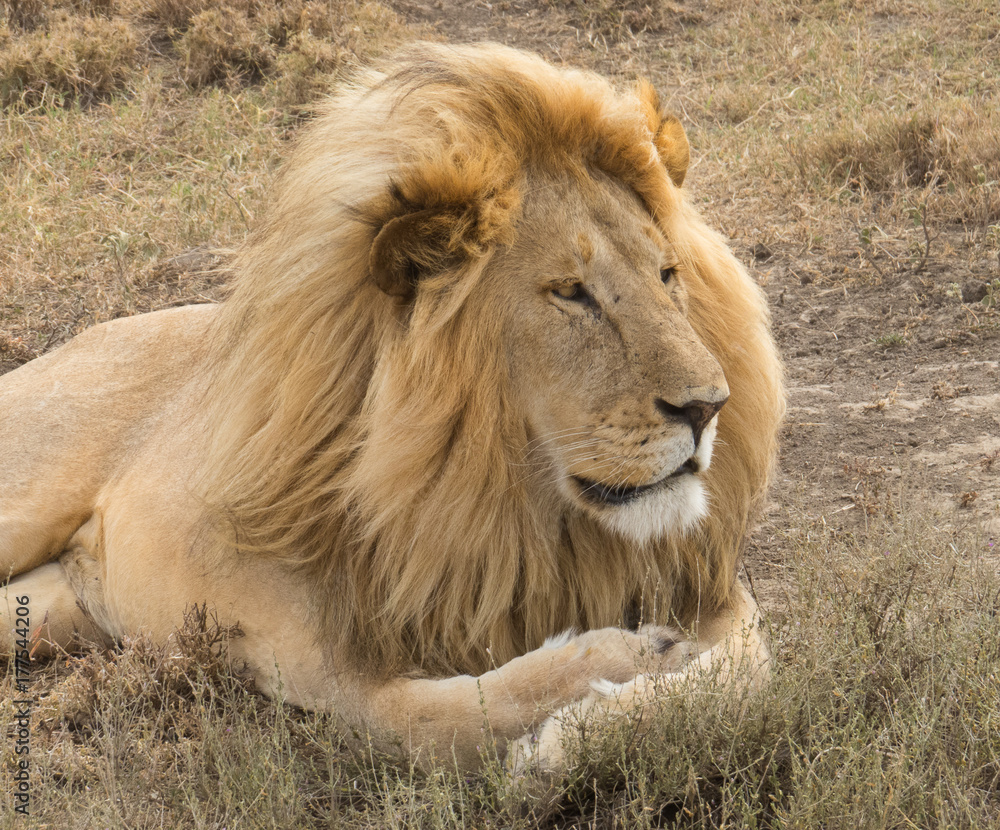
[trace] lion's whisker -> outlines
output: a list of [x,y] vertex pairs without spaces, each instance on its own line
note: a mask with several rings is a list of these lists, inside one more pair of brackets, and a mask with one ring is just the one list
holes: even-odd
[[591,430],[584,428],[573,428],[545,434],[529,441],[524,447],[525,451],[530,451],[565,437],[570,437],[576,435],[584,435],[589,434]]

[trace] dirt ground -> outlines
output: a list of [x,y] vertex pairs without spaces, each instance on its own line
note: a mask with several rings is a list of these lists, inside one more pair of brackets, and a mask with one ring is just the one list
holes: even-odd
[[[764,604],[781,603],[790,546],[819,525],[849,533],[862,533],[870,522],[899,511],[914,510],[938,528],[975,527],[982,537],[982,553],[992,558],[1000,549],[1000,332],[996,308],[983,308],[980,298],[987,285],[1000,276],[1000,258],[969,261],[961,227],[929,229],[915,254],[887,245],[859,246],[857,230],[844,221],[818,253],[794,244],[771,243],[768,232],[756,234],[739,216],[740,193],[726,193],[724,175],[698,176],[697,161],[689,183],[710,222],[734,238],[733,248],[764,288],[771,302],[775,334],[786,362],[789,408],[783,432],[780,466],[765,519],[751,543],[745,565]],[[515,0],[499,3],[399,0],[393,6],[411,21],[428,24],[452,41],[488,39],[538,51],[552,59],[588,64],[608,73],[651,75],[668,99],[680,90],[670,88],[670,67],[662,62],[669,49],[671,31],[646,32],[619,47],[604,35],[587,30],[570,6]],[[705,22],[710,4],[691,2],[678,6],[678,15]]]

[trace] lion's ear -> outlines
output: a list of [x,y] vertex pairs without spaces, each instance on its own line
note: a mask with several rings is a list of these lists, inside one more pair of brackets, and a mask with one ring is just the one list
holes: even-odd
[[369,254],[370,270],[375,283],[387,294],[408,299],[413,297],[421,279],[467,263],[483,255],[494,246],[512,240],[514,214],[520,204],[514,169],[497,153],[485,151],[476,156],[445,157],[436,161],[426,161],[402,172],[379,201],[372,203],[370,221],[378,229]]
[[662,108],[658,94],[648,81],[640,80],[637,91],[647,122],[661,160],[674,184],[679,187],[683,185],[690,159],[690,147],[684,130],[678,118]]
[[381,290],[390,295],[408,299],[413,296],[421,275],[441,269],[449,253],[449,240],[453,221],[439,211],[427,209],[394,217],[385,223],[375,238],[370,253],[370,269],[375,282]]

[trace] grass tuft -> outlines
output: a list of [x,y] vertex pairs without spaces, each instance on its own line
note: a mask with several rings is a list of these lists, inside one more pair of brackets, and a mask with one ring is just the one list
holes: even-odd
[[6,44],[0,42],[0,106],[24,109],[44,103],[60,103],[67,98],[75,98],[86,104],[105,97],[124,86],[131,73],[140,51],[137,36],[126,21],[62,14],[47,28],[40,28],[21,38],[9,38]]
[[1000,222],[1000,114],[994,109],[975,111],[965,106],[938,103],[907,113],[878,113],[810,137],[797,150],[802,168],[817,171],[829,181],[854,189],[882,195],[895,195],[902,191],[927,188],[940,194],[952,216],[980,223]]
[[43,25],[48,19],[49,4],[42,0],[6,0],[2,12],[3,16],[0,20],[15,28],[26,31],[30,31]]
[[[156,24],[161,36],[167,38],[172,34],[187,31],[195,17],[217,6],[210,0],[138,0],[134,10],[140,18],[148,20]],[[231,2],[226,4],[227,11],[245,16],[248,5],[244,2]]]
[[587,0],[544,0],[546,5],[563,10],[568,13],[572,22],[591,33],[616,41],[628,40],[643,32],[660,32],[682,26],[701,23],[704,19],[701,13],[686,6],[682,3],[675,3],[668,0],[598,0],[594,2]]
[[221,11],[213,8],[199,13],[192,18],[190,27],[178,41],[177,46],[183,65],[183,77],[188,84],[195,88],[223,82],[253,83],[261,80],[274,61],[274,50],[260,31],[254,28],[246,17],[232,10]]

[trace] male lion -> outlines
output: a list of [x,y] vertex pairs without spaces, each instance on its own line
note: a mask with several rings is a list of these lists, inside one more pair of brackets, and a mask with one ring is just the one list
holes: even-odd
[[167,642],[189,606],[201,602],[245,633],[230,645],[263,689],[304,707],[334,709],[352,728],[424,759],[436,750],[468,769],[479,765],[485,727],[502,753],[517,738],[541,767],[560,768],[565,706],[627,713],[652,691],[711,663],[727,678],[763,676],[767,658],[752,600],[735,575],[741,544],[768,481],[783,404],[781,374],[762,293],[684,197],[688,140],[647,84],[622,94],[594,74],[555,68],[535,57],[495,45],[451,47],[422,45],[339,93],[301,135],[280,179],[268,217],[234,256],[232,294],[222,304],[188,306],[105,323],[0,379],[0,546],[2,651],[15,650],[17,621],[28,614],[50,646],[143,632]]

